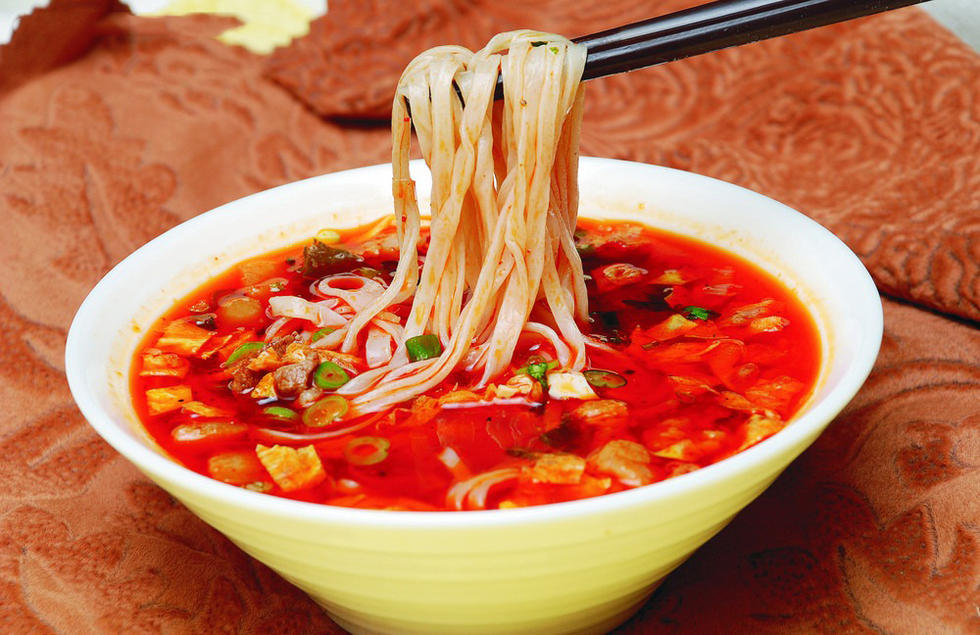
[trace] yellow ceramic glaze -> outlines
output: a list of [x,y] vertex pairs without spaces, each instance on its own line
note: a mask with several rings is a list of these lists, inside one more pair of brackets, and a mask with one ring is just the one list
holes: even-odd
[[[872,367],[881,337],[881,301],[860,262],[831,234],[802,215],[764,197],[722,182],[678,171],[610,160],[583,159],[581,167],[582,214],[602,218],[632,218],[717,243],[770,269],[793,287],[810,307],[823,340],[823,362],[815,394],[785,430],[742,453],[701,470],[646,487],[587,500],[531,508],[472,512],[396,512],[335,508],[272,497],[219,483],[190,471],[163,456],[139,426],[128,395],[128,368],[141,334],[172,302],[233,262],[314,235],[319,228],[355,226],[390,210],[390,167],[380,166],[323,176],[254,195],[193,219],[145,245],[110,272],[83,303],[71,328],[66,352],[68,381],[79,406],[96,431],[151,478],[240,547],[310,594],[346,629],[361,633],[579,633],[607,631],[630,616],[662,579],[760,493],[805,449],[856,392]],[[422,165],[414,164],[424,208],[427,177]]]

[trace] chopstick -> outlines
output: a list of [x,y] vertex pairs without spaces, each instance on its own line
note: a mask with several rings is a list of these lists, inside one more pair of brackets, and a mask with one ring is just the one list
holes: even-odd
[[[578,43],[584,44],[588,50],[583,76],[587,80],[639,69],[700,54],[827,25],[919,3],[926,0],[719,0],[704,5],[573,39]],[[498,78],[495,97],[499,100],[503,95],[502,78]]]

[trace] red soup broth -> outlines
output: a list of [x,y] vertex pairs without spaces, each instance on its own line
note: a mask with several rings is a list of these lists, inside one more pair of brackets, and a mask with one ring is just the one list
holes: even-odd
[[[230,484],[278,496],[332,505],[402,510],[462,510],[518,507],[572,500],[620,491],[685,474],[740,452],[781,430],[811,393],[819,367],[819,341],[814,323],[798,299],[776,279],[747,261],[709,245],[637,224],[581,220],[575,237],[585,270],[591,320],[581,328],[594,340],[585,376],[594,395],[560,394],[554,350],[543,337],[521,335],[510,369],[486,387],[461,370],[428,394],[380,413],[345,412],[346,400],[333,392],[337,383],[368,369],[362,357],[343,357],[315,345],[326,331],[305,318],[281,319],[271,338],[265,332],[278,318],[270,315],[269,298],[291,295],[317,302],[310,286],[323,271],[303,266],[325,264],[302,244],[239,263],[207,282],[172,307],[149,331],[133,359],[131,381],[134,404],[141,421],[163,449],[186,467]],[[326,272],[349,272],[388,284],[398,259],[393,227],[380,225],[341,232],[320,232],[327,244]],[[294,385],[277,383],[276,369],[311,356],[317,367]],[[411,303],[388,309],[403,320]]]

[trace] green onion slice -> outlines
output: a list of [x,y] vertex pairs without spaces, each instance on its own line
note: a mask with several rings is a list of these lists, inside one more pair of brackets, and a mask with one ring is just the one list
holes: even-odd
[[526,374],[541,383],[544,388],[547,388],[547,373],[560,365],[558,361],[547,361],[542,358],[536,356],[532,356],[524,367],[519,368],[516,372],[519,374]]
[[624,377],[614,372],[605,370],[594,369],[584,371],[583,374],[588,382],[593,386],[603,388],[616,388],[626,385],[627,381]]
[[710,319],[712,313],[713,312],[706,308],[695,306],[686,306],[681,311],[686,318],[693,320],[702,320],[702,321]]
[[426,334],[410,338],[405,342],[407,351],[409,358],[412,362],[438,357],[442,351],[440,340],[435,334]]
[[344,455],[348,462],[353,465],[364,466],[377,464],[387,458],[390,445],[390,440],[380,437],[365,436],[353,439],[348,443],[344,450]]
[[303,423],[309,427],[322,427],[327,426],[341,418],[347,413],[349,408],[348,403],[341,395],[330,395],[318,401],[304,411],[302,418]]
[[329,334],[337,330],[337,327],[323,327],[314,332],[311,337],[311,342],[315,342]]
[[229,366],[247,354],[261,350],[265,346],[265,342],[245,342],[234,350],[225,362],[225,366]]
[[315,370],[313,375],[315,384],[319,387],[325,389],[335,389],[347,383],[350,379],[349,375],[342,367],[335,363],[330,361],[323,361]]
[[295,421],[299,416],[297,412],[289,408],[280,406],[268,406],[262,410],[263,414],[275,419],[283,421]]

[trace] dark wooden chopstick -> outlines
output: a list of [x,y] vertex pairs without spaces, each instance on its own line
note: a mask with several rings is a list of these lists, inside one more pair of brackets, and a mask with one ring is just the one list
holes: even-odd
[[[643,68],[700,54],[827,25],[919,3],[926,0],[719,0],[708,4],[574,39],[589,48],[583,75],[585,80]],[[499,78],[495,97],[503,97],[503,80]]]

